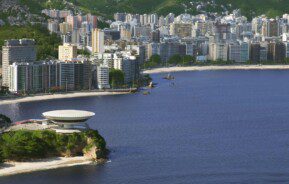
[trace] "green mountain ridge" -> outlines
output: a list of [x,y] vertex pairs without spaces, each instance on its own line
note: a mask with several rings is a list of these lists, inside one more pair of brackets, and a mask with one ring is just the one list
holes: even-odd
[[[196,3],[201,2],[207,3],[208,1],[204,0],[66,0],[66,2],[71,3],[77,6],[82,10],[107,17],[112,17],[113,13],[119,12],[142,13],[157,13],[165,15],[171,12],[177,14],[185,12],[185,8],[183,4],[187,5],[188,13],[199,13],[196,9]],[[228,7],[230,7],[229,10],[240,8],[244,14],[250,17],[263,14],[266,14],[271,17],[279,16],[284,13],[289,12],[289,0],[215,0],[217,6],[208,6],[202,10],[210,11],[214,11],[218,12],[222,11],[221,5]],[[40,13],[40,10],[46,8],[52,8],[61,9],[65,7],[63,0],[20,0],[21,3],[28,6],[33,13]],[[191,5],[190,2],[195,3],[194,5]],[[228,6],[230,3],[232,7]]]

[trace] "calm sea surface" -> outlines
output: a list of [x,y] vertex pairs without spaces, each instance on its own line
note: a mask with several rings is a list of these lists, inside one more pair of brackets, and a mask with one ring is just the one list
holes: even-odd
[[215,183],[289,183],[289,71],[268,70],[270,71],[211,71],[175,73],[175,85],[168,81],[162,79],[162,75],[152,75],[158,86],[151,91],[151,95],[145,96],[142,93],[127,95],[68,99],[26,103],[0,106],[0,113],[4,113],[16,120],[20,120],[32,118],[41,118],[41,112],[59,109],[76,109],[93,111],[97,115],[89,121],[91,127],[97,129],[106,138],[108,146],[111,151],[110,162],[103,165],[91,165],[45,171],[0,178],[1,184],[125,184],[156,184]]

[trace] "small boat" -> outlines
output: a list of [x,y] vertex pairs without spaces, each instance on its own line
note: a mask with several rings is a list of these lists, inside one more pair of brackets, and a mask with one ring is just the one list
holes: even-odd
[[173,76],[170,74],[166,75],[168,76],[163,77],[163,79],[170,80],[174,80],[175,79],[174,76]]
[[150,82],[149,86],[148,84],[148,88],[153,88],[154,86],[153,82]]

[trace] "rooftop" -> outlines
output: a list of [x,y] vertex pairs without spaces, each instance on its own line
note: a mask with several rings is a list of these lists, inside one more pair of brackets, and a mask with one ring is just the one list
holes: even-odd
[[50,120],[59,121],[85,121],[94,116],[95,114],[95,113],[87,111],[73,110],[56,110],[54,111],[44,112],[42,115],[46,118]]

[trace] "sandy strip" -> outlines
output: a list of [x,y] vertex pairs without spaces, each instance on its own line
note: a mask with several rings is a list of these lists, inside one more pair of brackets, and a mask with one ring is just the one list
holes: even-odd
[[289,65],[227,65],[223,66],[195,66],[181,67],[177,67],[159,68],[153,69],[144,71],[143,73],[148,74],[162,73],[173,72],[192,71],[196,71],[215,70],[289,70]]
[[77,165],[85,165],[92,164],[93,162],[81,156],[82,157],[73,157],[69,158],[61,157],[49,159],[43,159],[38,161],[32,162],[8,162],[4,164],[0,165],[0,177],[2,176],[6,176],[24,173],[29,173],[29,172],[46,170],[59,168],[76,166]]
[[81,97],[100,96],[114,95],[129,94],[129,92],[74,92],[76,93],[59,94],[35,96],[19,98],[6,100],[0,100],[0,105],[12,104],[17,103],[29,102],[36,101],[40,101],[56,99],[74,98]]

